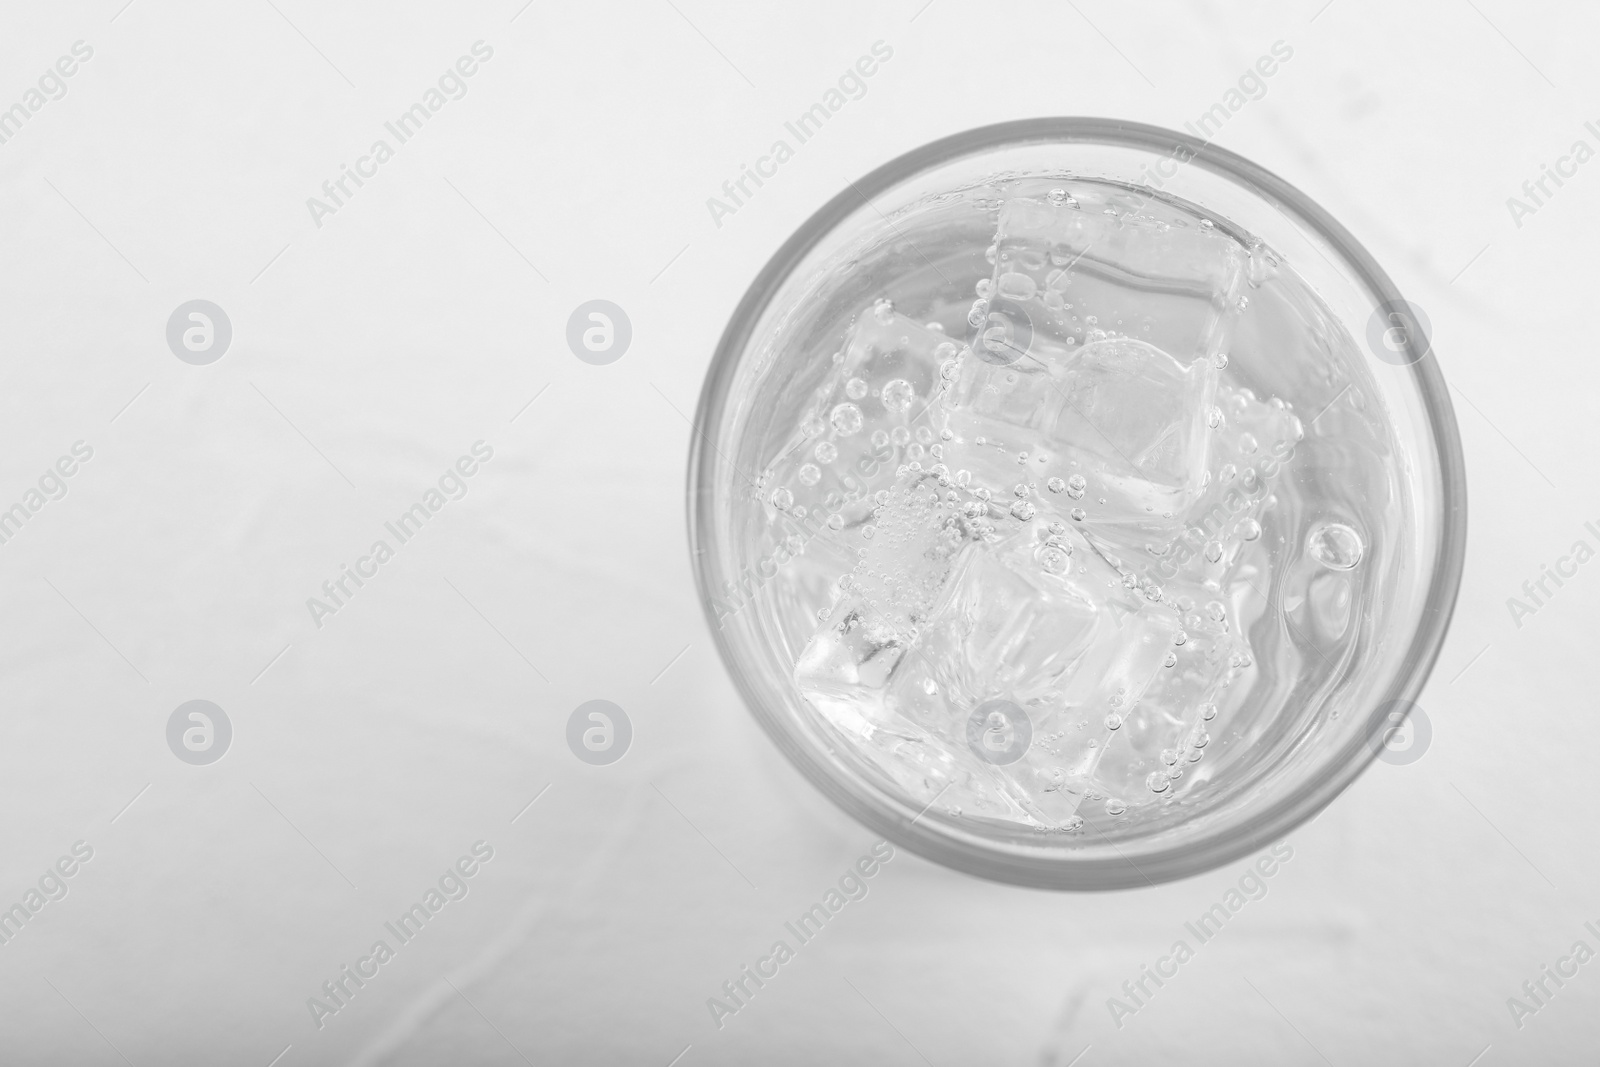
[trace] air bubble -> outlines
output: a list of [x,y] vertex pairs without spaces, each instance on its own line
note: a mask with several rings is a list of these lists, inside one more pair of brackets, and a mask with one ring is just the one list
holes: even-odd
[[915,396],[914,390],[910,383],[903,379],[894,379],[884,385],[881,397],[882,402],[886,410],[895,413],[903,413],[909,409]]
[[838,449],[832,442],[824,441],[818,443],[813,453],[815,459],[824,465],[832,463],[837,457]]
[[853,403],[846,402],[835,406],[831,412],[830,419],[835,430],[842,436],[851,436],[860,431],[863,424],[863,418],[860,408]]
[[1350,526],[1340,523],[1321,523],[1312,529],[1307,538],[1307,549],[1312,558],[1329,569],[1343,571],[1352,569],[1360,563],[1364,553],[1364,546],[1360,535]]
[[1031,276],[1017,272],[1008,272],[1000,275],[998,282],[998,292],[1000,296],[1013,301],[1024,301],[1032,297],[1036,291],[1036,284]]
[[822,476],[819,468],[813,464],[807,463],[799,469],[797,477],[801,484],[809,487],[817,484]]

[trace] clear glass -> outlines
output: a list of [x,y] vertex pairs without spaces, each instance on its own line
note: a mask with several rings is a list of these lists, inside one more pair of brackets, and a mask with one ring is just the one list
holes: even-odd
[[[1379,751],[1391,711],[1416,698],[1436,657],[1454,604],[1464,553],[1465,503],[1462,455],[1451,408],[1432,348],[1418,332],[1389,329],[1410,311],[1386,275],[1344,229],[1284,181],[1241,158],[1172,131],[1103,119],[1038,119],[969,131],[909,153],[853,184],[803,225],[756,278],[722,337],[700,398],[689,468],[689,521],[697,583],[721,654],[748,706],[791,761],[841,807],[871,828],[937,862],[997,880],[1049,888],[1098,889],[1149,884],[1206,870],[1275,841],[1330,802]],[[1239,290],[1258,301],[1251,321],[1285,320],[1268,340],[1256,326],[1233,338],[1227,374],[1263,416],[1254,394],[1291,397],[1289,445],[1303,433],[1310,443],[1281,464],[1285,474],[1247,539],[1283,543],[1288,561],[1309,550],[1304,499],[1344,497],[1343,512],[1367,506],[1355,525],[1367,543],[1357,579],[1308,586],[1305,567],[1260,573],[1260,604],[1237,612],[1236,634],[1253,638],[1240,662],[1270,658],[1234,692],[1223,716],[1181,728],[1189,747],[1139,754],[1096,715],[1083,745],[1118,744],[1119,772],[1151,787],[1076,795],[1064,818],[1018,816],[948,799],[963,792],[938,776],[939,758],[914,766],[860,742],[806,696],[795,677],[819,603],[811,567],[832,549],[830,533],[785,547],[772,535],[775,463],[804,443],[795,422],[830,374],[840,328],[888,294],[915,316],[938,318],[953,342],[984,344],[982,306],[961,337],[965,308],[917,295],[968,286],[1002,202],[1020,197],[1076,199],[1089,209],[1178,219],[1199,217],[1248,251],[1251,287],[1280,265],[1289,284]],[[1294,645],[1329,615],[1337,616],[1337,654],[1294,655]],[[936,437],[884,447],[904,480],[909,456],[933,467]],[[1339,486],[1350,464],[1367,472],[1371,485]],[[937,381],[918,380],[910,391],[936,402]],[[1238,467],[1272,473],[1279,467],[1241,455]],[[1165,572],[1157,559],[1144,561],[1142,584]],[[1166,781],[1174,762],[1189,780]],[[1042,468],[1033,492],[1045,507]],[[1153,599],[1179,595],[1138,586]],[[1048,503],[1065,517],[1066,497]],[[1009,514],[1036,518],[1027,504]]]

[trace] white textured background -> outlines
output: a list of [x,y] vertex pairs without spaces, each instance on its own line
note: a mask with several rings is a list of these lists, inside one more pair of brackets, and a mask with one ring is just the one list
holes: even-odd
[[[14,503],[78,439],[95,455],[0,551],[0,906],[10,905],[77,839],[95,855],[0,953],[0,1060],[8,1064],[724,1064],[1587,1063],[1600,1032],[1600,962],[1589,963],[1519,1030],[1505,1001],[1598,921],[1593,662],[1600,563],[1590,562],[1519,629],[1505,601],[1596,523],[1593,249],[1600,243],[1600,162],[1588,164],[1519,228],[1504,202],[1598,120],[1595,15],[1562,3],[1027,4],[897,3],[322,4],[299,0],[98,0],[0,9],[0,107],[10,106],[78,39],[95,54],[0,152],[0,508]],[[1105,1002],[1240,877],[1244,865],[1156,889],[1084,897],[1012,890],[900,857],[720,1031],[704,1004],[873,843],[784,765],[738,703],[714,654],[692,589],[682,511],[687,424],[714,342],[749,280],[781,241],[848,180],[915,146],[971,126],[1033,115],[1111,115],[1176,127],[1197,117],[1278,39],[1295,54],[1217,139],[1294,182],[1349,226],[1430,316],[1467,450],[1472,525],[1460,609],[1423,704],[1435,735],[1420,763],[1375,766],[1319,820],[1293,835],[1294,860],[1136,1016],[1115,1028]],[[496,857],[346,1008],[316,1028],[305,1001],[480,838]],[[335,617],[315,628],[304,603],[479,438],[495,459]],[[304,203],[480,38],[494,59],[319,230]],[[704,203],[880,39],[894,57],[738,214],[715,226]],[[636,735],[621,763],[590,768],[565,747],[566,716],[592,697],[625,707]],[[589,367],[566,350],[567,315],[592,297],[625,307],[635,338],[619,363]],[[189,767],[166,748],[168,714],[193,697],[222,705],[236,733],[220,763]],[[192,297],[223,306],[235,338],[219,363],[190,367],[166,349],[166,317]]]

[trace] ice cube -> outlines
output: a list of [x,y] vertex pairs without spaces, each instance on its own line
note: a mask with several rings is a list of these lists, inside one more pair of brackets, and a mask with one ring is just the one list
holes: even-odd
[[1206,422],[1230,333],[1240,311],[1247,258],[1243,245],[1212,227],[1194,225],[1158,203],[1131,205],[1118,194],[1085,192],[1082,200],[1015,197],[1002,206],[994,248],[995,272],[973,313],[978,335],[946,399],[948,427],[958,440],[951,457],[977,463],[991,479],[1024,473],[1046,486],[1052,477],[1081,488],[1078,505],[1088,521],[1130,526],[1142,533],[1171,533],[1200,493],[1210,429]]
[[1043,709],[1060,701],[1064,686],[1092,643],[1101,620],[1101,599],[1070,582],[1059,582],[1040,566],[1037,574],[1022,573],[996,552],[975,544],[964,552],[939,603],[934,608],[917,650],[939,688],[939,700],[930,702],[921,685],[897,691],[897,699],[913,708],[934,704],[963,723],[969,711],[990,698],[1005,698],[1029,709]]
[[882,301],[858,314],[845,341],[839,378],[846,383],[855,378],[866,383],[873,398],[886,414],[910,420],[929,402],[939,387],[941,364],[955,358],[964,345],[939,330],[917,322]]
[[[1131,801],[1176,793],[1185,774],[1194,771],[1209,740],[1208,725],[1216,716],[1225,691],[1249,661],[1248,648],[1225,615],[1220,620],[1207,613],[1203,604],[1214,595],[1201,590],[1178,590],[1193,609],[1180,615],[1180,629],[1149,686],[1124,718],[1122,728],[1110,739],[1095,769],[1094,780],[1103,791]],[[1203,599],[1196,605],[1194,595]]]
[[1150,545],[1148,550],[1116,538],[1116,533],[1086,524],[1085,534],[1103,549],[1121,553],[1142,572],[1166,580],[1179,579],[1193,586],[1227,582],[1240,568],[1266,551],[1263,525],[1273,490],[1292,466],[1295,448],[1303,436],[1303,427],[1297,416],[1282,403],[1261,401],[1247,388],[1222,385],[1206,421],[1215,424],[1209,445],[1203,493],[1183,515],[1182,529]]
[[926,411],[944,384],[939,368],[957,357],[966,346],[879,303],[858,313],[834,357],[835,363],[765,473],[762,484],[770,519],[781,509],[772,500],[840,517],[847,526],[860,521],[862,509],[844,505],[866,499],[892,480],[899,465],[912,460],[934,463],[928,447],[936,440]]
[[1077,506],[1094,522],[1128,524],[1157,529],[1170,525],[1200,497],[1209,431],[1205,414],[1214,402],[1217,368],[1201,359],[1184,364],[1144,340],[1118,338],[1093,341],[1047,361],[1026,361],[1000,368],[975,358],[966,358],[945,403],[951,465],[967,466],[987,484],[1023,481],[1063,499],[1054,500],[1064,514]]
[[891,617],[869,605],[863,596],[853,596],[840,601],[801,654],[794,674],[802,693],[815,704],[881,705],[885,683],[905,652],[907,641]]
[[1085,190],[1080,200],[1016,197],[1002,205],[995,242],[995,268],[988,307],[975,347],[981,356],[995,365],[1009,365],[1031,353],[1045,361],[1061,350],[1112,336],[1136,337],[1159,347],[1184,364],[1197,360],[1211,361],[1224,352],[1240,303],[1249,258],[1242,244],[1212,226],[1198,225],[1157,201],[1133,202],[1115,192]]
[[945,591],[890,679],[886,706],[964,759],[974,726],[972,717],[999,700],[1015,706],[1028,716],[1032,742],[1016,761],[997,767],[977,751],[969,772],[987,779],[1035,820],[1058,826],[1074,814],[1107,741],[1157,673],[1178,625],[1172,610],[1145,600],[1072,532],[1054,533],[1040,520],[999,544],[972,543],[961,550]]
[[[833,725],[865,743],[862,751],[882,772],[916,787],[959,780],[988,814],[1060,827],[1072,816],[1110,732],[1107,715],[1132,706],[1154,675],[1178,623],[1170,608],[1145,600],[1077,534],[1060,524],[965,491],[944,471],[903,474],[873,510],[873,532],[857,565],[839,584],[835,604],[797,660],[795,679],[806,699]],[[1028,744],[1015,761],[1001,766],[971,744],[973,714],[998,699],[1027,716]]]
[[[799,657],[794,675],[800,689],[825,715],[853,702],[880,710],[889,675],[919,633],[936,601],[944,594],[957,559],[964,546],[1002,537],[977,498],[954,486],[947,474],[908,471],[874,499],[865,524],[850,536],[859,545],[856,565],[838,580],[834,604]],[[862,726],[852,717],[852,729]]]

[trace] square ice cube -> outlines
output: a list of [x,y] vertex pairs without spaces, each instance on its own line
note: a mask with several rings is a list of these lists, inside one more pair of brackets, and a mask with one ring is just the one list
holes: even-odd
[[[1199,605],[1182,616],[1181,643],[1175,643],[1148,687],[1124,717],[1121,728],[1109,740],[1095,768],[1094,781],[1107,793],[1129,799],[1167,794],[1186,773],[1194,771],[1209,740],[1207,725],[1217,714],[1224,692],[1249,660],[1245,645],[1226,619],[1214,619]],[[1198,594],[1202,604],[1209,598],[1204,590],[1179,590],[1190,604]]]
[[1102,750],[1158,671],[1178,626],[1171,609],[1144,600],[1085,543],[1069,531],[1055,533],[1040,520],[998,545],[972,544],[962,549],[945,590],[913,646],[902,657],[889,682],[887,707],[923,729],[959,758],[965,759],[983,710],[1003,701],[1027,716],[1032,743],[1012,761],[995,767],[977,751],[972,773],[985,775],[1034,818],[1057,826],[1075,812]]
[[1184,364],[1144,341],[1120,338],[1091,342],[1047,362],[996,367],[976,358],[966,358],[947,403],[951,463],[964,464],[969,458],[992,480],[1037,480],[1040,488],[1068,494],[1096,522],[1163,524],[1191,505],[1198,496],[1205,469],[1208,430],[1206,414],[1214,398],[1218,372],[1212,364],[1198,360]]
[[992,521],[975,497],[954,486],[947,475],[908,471],[874,496],[858,530],[846,532],[847,544],[856,544],[854,567],[839,578],[831,607],[796,662],[795,678],[802,692],[822,711],[841,701],[880,709],[890,674],[929,618],[936,602],[945,595],[952,571],[964,547],[1002,536],[995,526],[1011,521],[1008,515]]
[[948,428],[956,436],[951,463],[971,461],[974,474],[1005,481],[1021,473],[1070,493],[1089,521],[1170,533],[1200,494],[1209,430],[1207,422],[1230,329],[1238,316],[1247,257],[1235,239],[1147,204],[1136,211],[1112,197],[1081,203],[1063,199],[1013,198],[1002,207],[996,239],[994,275],[973,313],[978,335],[946,397]]
[[1125,554],[1127,561],[1142,573],[1164,581],[1178,579],[1196,587],[1211,583],[1224,583],[1245,564],[1265,551],[1264,527],[1273,492],[1293,466],[1295,446],[1304,437],[1301,422],[1287,406],[1275,401],[1262,402],[1249,388],[1221,386],[1215,405],[1208,414],[1208,422],[1214,424],[1209,444],[1202,493],[1183,515],[1182,529],[1146,548],[1116,537],[1116,532],[1086,523],[1085,534],[1104,549]]
[[859,523],[864,509],[845,505],[864,500],[891,482],[899,465],[911,459],[930,460],[926,448],[936,439],[927,411],[942,386],[940,366],[955,359],[966,346],[893,310],[885,301],[859,312],[834,355],[831,370],[803,409],[802,416],[767,469],[762,485],[770,520],[780,509],[773,499],[828,516],[839,513],[847,524]]
[[[872,400],[877,401],[887,415],[899,415],[911,420],[930,401],[940,383],[940,367],[956,357],[965,344],[946,335],[941,329],[930,327],[893,310],[888,301],[881,301],[858,314],[844,342],[838,378],[846,389],[853,378],[866,383]],[[884,388],[897,381],[905,384],[884,393]]]
[[995,265],[987,311],[975,348],[998,363],[1011,363],[1036,343],[1045,353],[1113,336],[1136,337],[1155,345],[1185,364],[1197,359],[1209,361],[1225,350],[1245,282],[1248,257],[1242,244],[1212,226],[1194,223],[1156,201],[1130,202],[1124,194],[1086,189],[1083,200],[1015,197],[1001,206],[995,243]]
[[905,652],[908,643],[894,619],[870,605],[862,595],[841,599],[804,649],[795,668],[795,679],[803,694],[823,711],[823,705],[848,707],[881,706],[884,686]]

